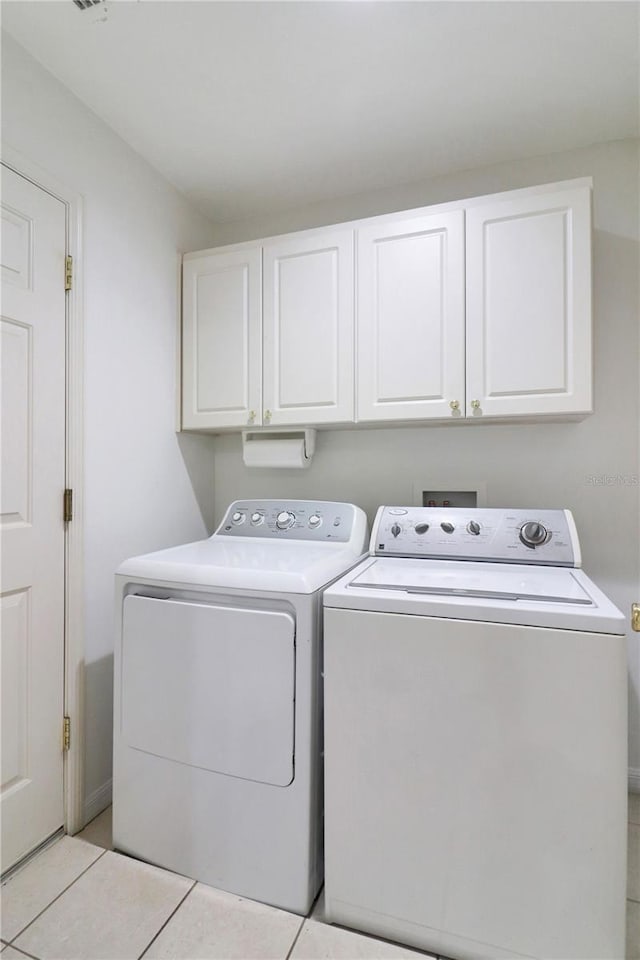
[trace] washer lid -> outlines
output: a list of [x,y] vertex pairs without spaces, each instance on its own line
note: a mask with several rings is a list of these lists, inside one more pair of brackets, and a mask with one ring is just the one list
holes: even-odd
[[573,575],[571,569],[465,562],[448,562],[438,563],[415,560],[382,559],[375,562],[353,579],[349,586],[382,590],[400,590],[409,594],[431,594],[458,597],[494,598],[514,601],[519,600],[546,601],[593,606],[593,600]]
[[369,558],[328,588],[324,594],[324,606],[331,607],[394,614],[490,622],[613,634],[624,634],[625,617],[580,569],[538,567],[527,565],[397,558]]
[[362,544],[330,542],[276,541],[253,538],[235,539],[215,536],[211,538],[128,559],[122,563],[116,572],[120,575],[137,580],[150,580],[203,586],[302,594],[314,593],[352,567],[362,555]]

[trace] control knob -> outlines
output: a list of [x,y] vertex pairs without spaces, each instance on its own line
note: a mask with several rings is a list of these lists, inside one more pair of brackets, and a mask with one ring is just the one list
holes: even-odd
[[453,533],[455,528],[453,524],[445,521],[441,523],[441,527],[444,532],[449,534]]
[[295,515],[288,511],[282,511],[277,515],[276,524],[277,529],[282,530],[289,529],[295,522]]
[[544,543],[548,538],[548,531],[542,524],[536,521],[529,521],[522,525],[519,535],[521,542],[531,549]]
[[401,532],[401,528],[399,524],[398,523],[394,523],[391,528],[391,532],[395,539],[396,539]]
[[427,532],[429,528],[429,524],[425,522],[420,522],[415,525],[415,533],[421,535]]
[[312,529],[316,529],[321,525],[322,521],[321,517],[314,513],[309,519],[309,527]]
[[238,524],[244,522],[245,514],[241,512],[237,511],[233,513],[232,519],[233,523]]
[[468,523],[467,528],[468,533],[475,536],[479,535],[481,531],[480,524],[476,521],[473,520]]
[[263,514],[259,512],[254,512],[251,516],[251,525],[258,525],[263,522],[264,518]]

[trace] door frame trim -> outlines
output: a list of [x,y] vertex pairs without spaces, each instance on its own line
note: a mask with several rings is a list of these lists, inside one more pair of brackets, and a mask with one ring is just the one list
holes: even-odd
[[83,828],[84,760],[84,594],[83,590],[84,472],[83,443],[84,432],[83,401],[83,248],[82,239],[83,201],[81,195],[53,177],[48,172],[19,152],[3,143],[1,160],[5,166],[62,202],[65,206],[66,254],[73,257],[73,286],[66,296],[66,412],[65,485],[73,489],[73,521],[65,526],[64,705],[64,713],[73,720],[70,746],[63,759],[64,797],[64,825],[67,833],[74,834]]

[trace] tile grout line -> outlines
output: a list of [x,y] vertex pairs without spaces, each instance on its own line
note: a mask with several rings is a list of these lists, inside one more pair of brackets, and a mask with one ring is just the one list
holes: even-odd
[[301,922],[291,945],[284,959],[285,960],[290,960],[293,951],[297,943],[305,923],[309,919],[309,915],[305,917],[301,918]]
[[298,941],[304,925],[306,921],[312,918],[313,911],[321,898],[324,888],[324,883],[322,883],[312,902],[307,914],[301,918],[301,922],[291,945],[284,959],[285,960],[290,960],[291,955]]
[[18,953],[25,957],[29,958],[29,960],[38,960],[38,958],[31,954],[25,952],[25,951],[10,944],[7,944],[14,950]]
[[197,881],[193,881],[191,886],[170,914],[151,939],[137,959],[141,960],[154,943],[170,921],[191,893],[197,884]]
[[[103,850],[103,852],[93,861],[76,877],[28,923],[7,943],[15,947],[15,941],[59,899],[83,876],[109,851]],[[16,946],[15,949],[21,949]]]

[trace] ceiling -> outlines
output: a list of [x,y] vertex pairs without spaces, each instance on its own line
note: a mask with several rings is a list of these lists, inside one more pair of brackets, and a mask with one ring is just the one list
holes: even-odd
[[339,2],[189,2],[185,0],[110,0],[105,11],[80,11],[71,0],[2,2],[2,26],[209,217],[218,222],[244,219],[326,199],[424,179],[451,171],[638,135],[639,5],[635,2],[404,2],[391,0]]

